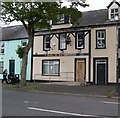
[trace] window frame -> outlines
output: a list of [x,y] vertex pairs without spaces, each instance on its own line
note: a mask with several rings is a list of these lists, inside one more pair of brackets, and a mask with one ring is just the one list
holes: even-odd
[[[80,49],[80,50],[85,48],[85,37],[84,37],[84,32],[83,31],[80,31],[80,32],[76,32],[76,34],[75,34],[75,49],[78,49],[79,50]],[[83,45],[81,46],[80,47],[78,46],[79,44],[78,44],[78,40],[80,40],[80,39],[78,39],[78,34],[80,34],[80,33],[83,35],[83,37],[81,38],[83,40]],[[83,38],[83,39],[82,38]]]
[[50,51],[50,48],[45,48],[47,47],[46,44],[47,44],[46,41],[46,37],[49,37],[49,47],[50,45],[50,35],[43,35],[43,51]]
[[[49,60],[42,60],[42,76],[60,76],[60,60],[58,59],[53,59]],[[50,66],[52,66],[53,68],[54,65],[50,65],[50,63],[51,62],[57,62],[58,64],[58,73],[57,74],[53,73],[54,74],[49,73],[51,71],[49,70],[48,70],[48,74],[45,74],[44,71],[44,65],[45,61],[48,62],[49,62],[48,65],[48,69],[50,69]],[[54,70],[53,69],[53,71],[54,71]]]
[[[24,47],[27,45],[27,40],[23,40],[25,41],[21,41],[21,46]],[[26,43],[25,44],[25,45],[22,44]]]
[[3,55],[5,54],[5,43],[4,42],[0,42],[0,54]]
[[4,65],[4,61],[1,61],[0,60],[0,64],[2,62],[2,67],[1,64],[0,65],[0,70],[1,70],[0,74],[3,74]]
[[58,16],[59,21],[52,21],[52,25],[56,25],[67,24],[69,23],[69,16],[67,16],[63,14],[60,16]]
[[[67,49],[67,42],[66,44],[67,37],[67,33],[60,33],[59,36],[59,50],[63,50],[62,51]],[[61,36],[62,35],[64,34],[66,36],[64,41],[63,40],[62,43],[64,42],[65,44],[64,43],[65,47],[66,48],[61,48],[61,39],[62,39]]]
[[[110,15],[111,19],[114,19],[116,15],[117,16],[119,17],[119,12],[118,8],[114,8],[110,10]],[[113,9],[113,14],[112,12]],[[117,9],[117,13],[116,11]],[[113,17],[112,18],[112,16],[113,16]]]
[[[102,30],[96,30],[96,49],[106,49],[106,34],[106,30],[104,29],[100,29]],[[104,44],[105,46],[103,47],[99,47],[98,44],[98,32],[104,32],[104,39],[103,38],[99,38],[100,42],[102,40],[104,40]],[[100,35],[101,35],[101,34],[100,33]]]

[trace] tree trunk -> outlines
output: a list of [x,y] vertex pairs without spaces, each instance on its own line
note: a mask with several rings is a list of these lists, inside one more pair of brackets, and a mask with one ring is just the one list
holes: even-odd
[[26,77],[27,69],[28,55],[29,51],[32,46],[33,41],[34,37],[34,28],[32,28],[29,24],[28,29],[26,29],[28,34],[28,43],[26,47],[25,46],[22,60],[22,67],[21,80],[19,86],[22,87],[26,87]]
[[28,50],[25,48],[24,54],[22,60],[22,71],[21,76],[20,87],[25,87],[26,85],[26,77],[27,69],[28,55],[29,50]]

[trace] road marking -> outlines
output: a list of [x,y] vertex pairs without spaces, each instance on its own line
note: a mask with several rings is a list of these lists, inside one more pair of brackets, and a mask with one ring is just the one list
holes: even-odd
[[28,101],[24,101],[24,103],[28,104],[29,102]]
[[61,114],[74,116],[78,116],[91,117],[97,117],[99,116],[92,115],[88,115],[75,113],[66,112],[53,110],[43,109],[32,107],[28,107],[28,109],[33,110],[41,111],[45,112],[49,112],[54,113]]
[[116,104],[116,105],[120,104],[120,103],[116,102],[112,102],[104,101],[98,101],[106,104]]

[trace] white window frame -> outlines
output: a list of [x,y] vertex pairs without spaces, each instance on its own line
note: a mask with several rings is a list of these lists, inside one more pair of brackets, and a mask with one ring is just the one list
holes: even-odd
[[[60,64],[59,60],[43,60],[43,70],[42,74],[46,76],[52,75],[55,76],[53,75],[58,76],[59,74],[59,68]],[[46,73],[45,70],[45,65],[47,67],[46,69]],[[56,69],[58,72],[56,74]],[[57,69],[56,68],[57,65]]]
[[56,23],[59,24],[65,23],[65,15],[63,13],[60,17],[59,21]]
[[[111,19],[114,19],[117,15],[119,18],[119,15],[118,8],[114,8],[114,9],[111,9],[111,14],[110,13]],[[117,13],[116,11],[117,9]],[[112,11],[113,10],[113,13]]]
[[60,48],[59,46],[60,50],[65,50],[67,47],[66,41],[67,39],[67,34],[66,33],[62,33],[61,35],[60,33],[60,40],[59,38],[60,42],[59,40],[60,45],[59,43],[60,46]]
[[96,33],[96,48],[98,49],[102,49],[106,48],[106,35],[105,30],[97,30]]
[[44,49],[45,51],[49,51],[50,49],[51,48],[47,48],[47,44],[50,45],[50,35],[45,35],[44,38]]
[[[78,31],[77,35],[76,39],[77,37],[76,48],[79,49],[83,49],[84,47],[84,32],[79,32]],[[83,41],[81,42],[83,42],[82,46],[79,46],[79,42]],[[81,37],[78,36],[81,35]],[[83,36],[82,37],[82,35],[83,35]]]
[[0,61],[0,74],[4,73],[3,72],[4,65],[4,61]]

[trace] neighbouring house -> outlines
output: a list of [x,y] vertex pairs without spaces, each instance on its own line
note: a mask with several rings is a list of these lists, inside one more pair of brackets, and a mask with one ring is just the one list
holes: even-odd
[[80,24],[74,26],[70,24],[69,19],[66,19],[66,17],[62,17],[60,22],[55,23],[52,25],[52,29],[51,31],[45,30],[41,31],[37,31],[35,35],[33,47],[32,64],[32,80],[49,81],[81,81],[85,80],[87,82],[97,84],[101,84],[116,83],[117,77],[117,76],[120,77],[120,74],[118,73],[120,66],[120,55],[119,57],[120,49],[120,6],[119,2],[113,1],[108,5],[107,9],[103,9],[99,10],[83,12],[83,15],[80,21]]
[[[2,29],[2,40],[0,42],[0,79],[2,79],[2,73],[5,68],[8,70],[8,74],[17,74],[21,75],[22,59],[19,58],[16,52],[16,51],[18,47],[18,45],[23,46],[25,46],[27,44],[28,38],[27,34],[23,26],[21,25],[16,25],[18,26],[14,26],[4,27]],[[31,80],[31,51],[30,49],[28,56],[28,60],[27,73],[26,80]]]

